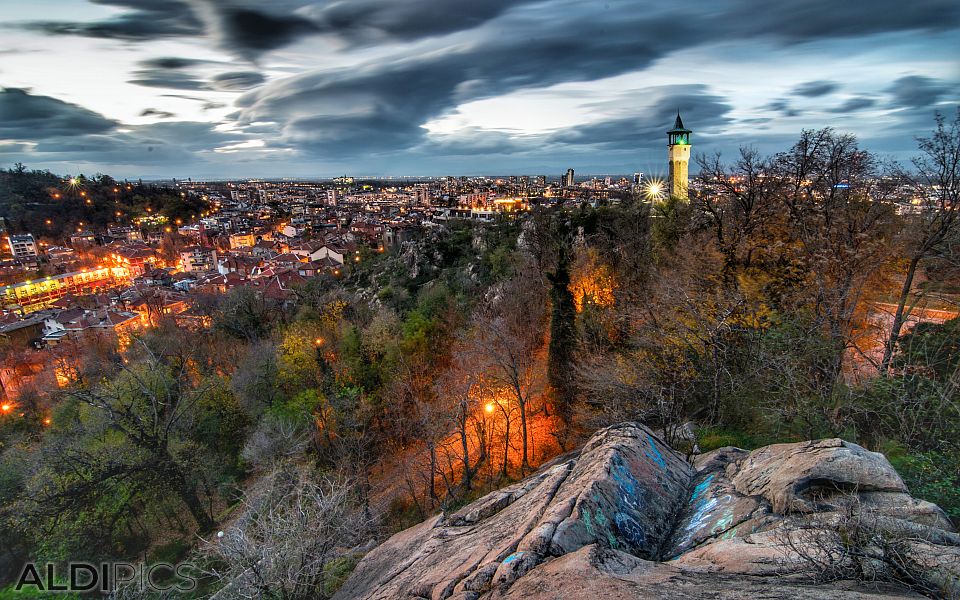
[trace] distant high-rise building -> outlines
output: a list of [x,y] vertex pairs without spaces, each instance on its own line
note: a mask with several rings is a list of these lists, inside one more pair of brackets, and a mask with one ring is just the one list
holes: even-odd
[[567,187],[573,187],[575,178],[574,173],[574,169],[571,168],[567,170],[564,180],[564,185]]
[[15,260],[23,260],[35,258],[38,256],[37,244],[32,234],[28,233],[27,234],[13,235],[8,236],[8,241],[10,249]]
[[420,184],[415,189],[415,201],[417,205],[426,206],[430,206],[431,204],[432,196],[429,185],[425,184]]
[[692,131],[685,128],[678,111],[673,129],[668,132],[669,190],[671,196],[682,199],[688,199],[688,166],[690,155],[690,136]]
[[645,175],[641,172],[637,172],[633,174],[633,185],[637,187],[641,185],[643,179],[643,175]]
[[546,187],[546,176],[544,175],[539,175],[536,179],[536,183],[537,187],[542,189]]
[[326,192],[326,204],[329,206],[337,206],[338,202],[338,193],[336,189],[328,189]]

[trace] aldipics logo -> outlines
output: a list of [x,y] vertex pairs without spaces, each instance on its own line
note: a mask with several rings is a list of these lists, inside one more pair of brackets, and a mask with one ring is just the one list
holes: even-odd
[[174,565],[168,563],[138,564],[118,562],[100,563],[70,562],[64,567],[51,563],[26,563],[23,568],[14,587],[15,591],[38,591],[52,593],[94,592],[111,593],[121,589],[144,592],[151,591],[163,592],[170,591],[188,592],[197,588],[197,582],[193,575],[192,565],[185,563]]

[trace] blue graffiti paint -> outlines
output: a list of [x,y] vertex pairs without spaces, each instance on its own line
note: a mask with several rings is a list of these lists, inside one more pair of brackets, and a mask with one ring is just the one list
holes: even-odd
[[689,502],[692,503],[696,501],[706,491],[713,480],[715,474],[711,474],[700,483],[696,485],[694,489],[691,497]]
[[510,555],[504,559],[502,564],[506,565],[523,556],[524,552],[523,551],[519,551]]
[[630,544],[636,547],[643,547],[645,542],[645,532],[641,524],[631,516],[621,512],[617,512],[614,517],[614,520],[620,533]]
[[594,514],[594,520],[599,527],[603,528],[606,535],[607,544],[612,548],[617,549],[619,545],[618,541],[612,531],[610,530],[609,525],[610,521],[598,507]]
[[663,456],[656,446],[655,442],[648,433],[647,440],[648,448],[644,452],[647,457],[658,465],[661,469],[666,468],[666,462]]

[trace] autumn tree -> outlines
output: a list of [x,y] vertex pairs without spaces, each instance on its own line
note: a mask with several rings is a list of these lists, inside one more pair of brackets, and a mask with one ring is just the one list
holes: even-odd
[[543,391],[545,375],[540,350],[543,344],[543,330],[546,308],[541,288],[529,285],[528,280],[521,276],[516,276],[491,290],[489,298],[477,308],[472,319],[472,340],[470,352],[487,382],[502,391],[504,402],[513,404],[517,409],[520,420],[521,448],[521,473],[530,472],[529,453],[529,420]]
[[888,372],[904,324],[916,302],[910,303],[910,296],[915,293],[914,281],[921,265],[939,255],[952,255],[950,242],[960,228],[960,106],[952,124],[947,124],[943,115],[937,113],[937,127],[932,136],[918,139],[919,147],[922,154],[913,161],[914,173],[904,173],[904,178],[911,183],[919,202],[920,213],[908,217],[908,244],[907,267],[902,286],[899,294],[890,332],[885,342],[881,368],[882,374]]

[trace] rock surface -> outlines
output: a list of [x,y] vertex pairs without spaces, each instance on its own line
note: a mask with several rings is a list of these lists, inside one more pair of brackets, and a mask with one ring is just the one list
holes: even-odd
[[939,507],[911,497],[899,476],[883,456],[838,439],[768,446],[751,452],[727,447],[702,456],[692,465],[641,424],[627,423],[600,430],[576,455],[556,461],[516,485],[493,492],[453,514],[440,515],[395,535],[369,553],[334,598],[339,599],[428,599],[562,598],[566,600],[609,598],[822,598],[911,597],[900,589],[860,588],[848,582],[815,587],[804,574],[811,566],[789,550],[785,541],[793,531],[829,530],[852,500],[884,520],[884,528],[918,534],[931,548],[930,557],[960,556],[960,539]]

